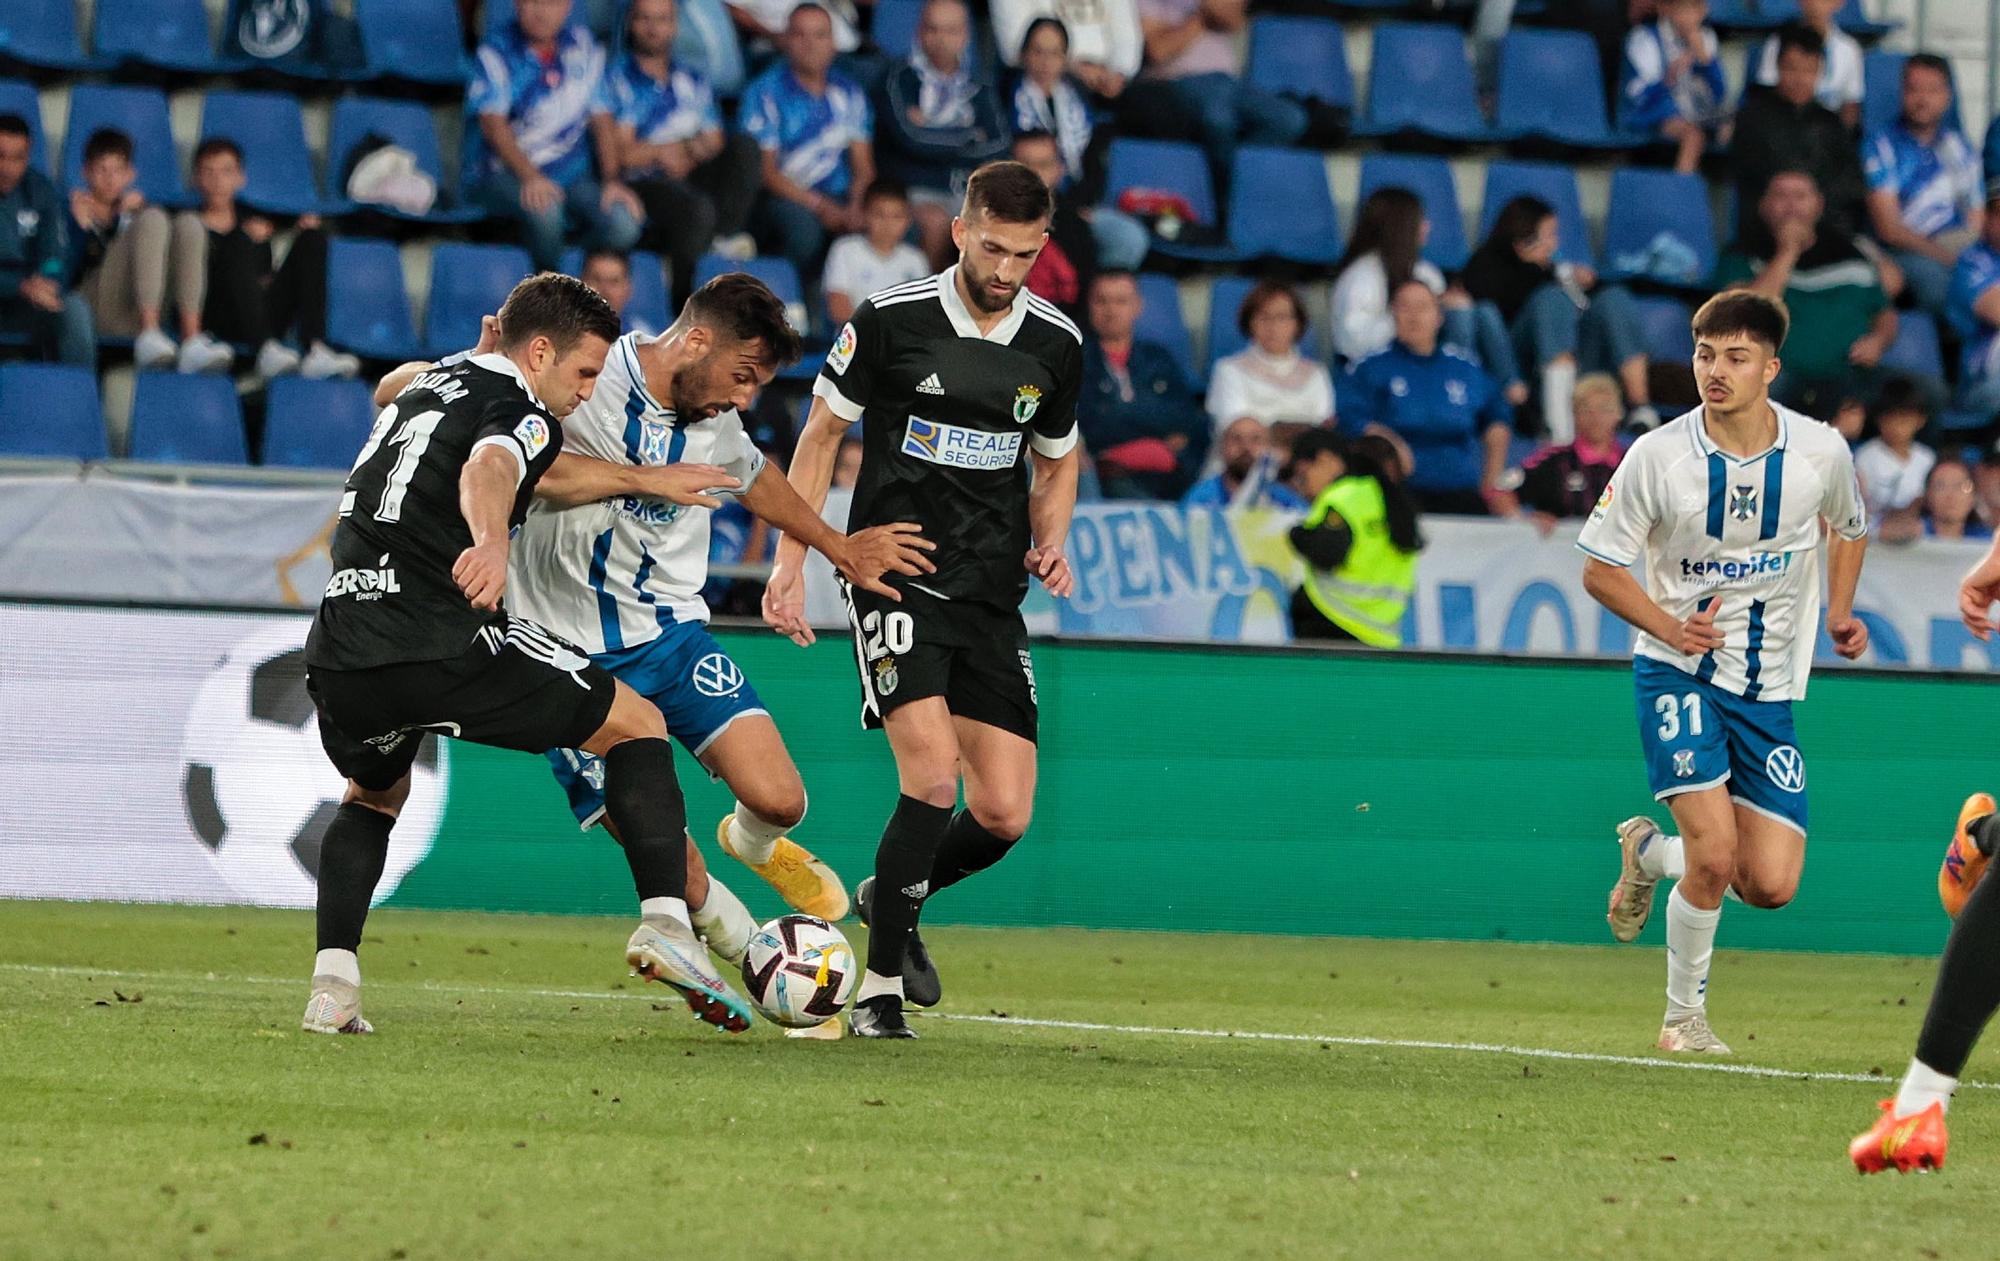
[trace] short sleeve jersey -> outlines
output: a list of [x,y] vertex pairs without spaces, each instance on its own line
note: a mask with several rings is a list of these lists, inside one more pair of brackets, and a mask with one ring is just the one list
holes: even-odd
[[1641,633],[1635,654],[1662,662],[1746,699],[1772,701],[1803,698],[1819,629],[1822,581],[1819,560],[1822,518],[1842,539],[1858,539],[1867,533],[1866,513],[1847,442],[1830,427],[1774,403],[1779,433],[1772,447],[1748,460],[1720,450],[1708,436],[1699,407],[1635,441],[1579,534],[1578,547],[1590,556],[1623,568],[1644,562],[1646,591],[1669,615],[1682,620],[1712,599],[1720,598],[1714,625],[1724,635],[1724,647],[1697,658]]
[[2000,375],[2000,330],[1979,316],[1977,305],[1987,292],[2000,284],[2000,252],[1979,241],[1966,250],[1955,267],[1949,291],[1946,315],[1963,346],[1961,366],[1962,380],[1969,383],[1983,383]]
[[1918,140],[1900,121],[1868,138],[1863,150],[1864,177],[1869,190],[1894,192],[1906,227],[1926,237],[1966,226],[1968,214],[1984,203],[1980,158],[1964,135],[1956,129],[1941,125],[1930,143]]
[[873,113],[863,88],[837,71],[830,73],[824,93],[816,96],[801,84],[788,65],[779,62],[746,87],[738,109],[739,126],[766,152],[774,152],[786,178],[830,197],[846,197],[852,185],[851,145],[872,140]]
[[307,642],[307,664],[337,671],[458,656],[493,615],[473,608],[452,577],[453,565],[474,540],[460,508],[460,480],[465,464],[480,449],[496,444],[509,454],[519,482],[509,516],[510,528],[522,523],[536,483],[561,452],[561,425],[535,396],[515,366],[503,356],[488,353],[420,374],[380,413],[345,485],[330,549],[333,571]]
[[956,268],[878,293],[859,306],[836,340],[813,390],[841,419],[862,421],[864,456],[851,508],[850,529],[913,521],[937,547],[931,556],[937,572],[914,579],[886,575],[891,585],[908,585],[940,597],[1013,609],[1027,594],[1025,556],[1031,545],[1027,446],[1048,459],[1066,456],[1077,444],[1076,407],[1083,369],[1081,334],[1074,324],[1049,302],[1022,289],[1001,321],[983,336],[957,292]]
[[721,130],[723,123],[712,88],[698,70],[672,63],[665,83],[653,78],[629,52],[618,58],[604,77],[598,104],[599,111],[612,115],[620,124],[630,126],[641,143],[667,144],[685,141],[711,130]]

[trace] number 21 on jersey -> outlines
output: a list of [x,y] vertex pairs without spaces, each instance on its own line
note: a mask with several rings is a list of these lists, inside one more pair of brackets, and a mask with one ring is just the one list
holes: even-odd
[[[384,446],[397,450],[395,461],[385,480],[381,498],[373,514],[375,520],[392,524],[400,519],[405,493],[444,413],[439,410],[421,412],[406,418],[400,417],[398,405],[391,403],[378,417],[351,471],[350,477],[368,464]],[[339,514],[342,518],[350,516],[356,505],[357,491],[347,491],[342,498]]]

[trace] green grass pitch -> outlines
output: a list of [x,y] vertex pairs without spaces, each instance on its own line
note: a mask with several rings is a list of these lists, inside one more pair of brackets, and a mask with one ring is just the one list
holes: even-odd
[[[983,1258],[1990,1257],[2000,1214],[2000,1090],[1961,1090],[1948,1169],[1928,1177],[1857,1177],[1843,1151],[1906,1061],[1933,973],[1930,959],[1720,953],[1711,1014],[1742,1064],[1885,1080],[1737,1075],[1526,1051],[1645,1058],[1658,1023],[1662,970],[1659,950],[950,928],[929,934],[947,985],[946,1016],[923,1018],[914,1044],[788,1042],[767,1024],[734,1038],[699,1027],[667,992],[623,975],[624,921],[378,911],[363,956],[374,1037],[331,1039],[299,1032],[312,923],[301,913],[10,902],[0,909],[0,1258]],[[1304,1035],[1287,1041],[1146,1031],[1173,1028]],[[1969,1076],[2000,1078],[1985,1050]]]

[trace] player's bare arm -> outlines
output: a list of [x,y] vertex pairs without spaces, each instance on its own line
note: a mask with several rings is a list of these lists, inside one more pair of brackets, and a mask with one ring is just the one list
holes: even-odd
[[722,501],[705,492],[738,490],[741,483],[720,466],[702,463],[679,463],[661,466],[622,465],[566,451],[558,457],[534,488],[536,497],[564,509],[619,496],[634,496],[711,509],[719,507]]
[[864,529],[850,536],[832,528],[804,501],[783,474],[767,463],[741,499],[751,513],[780,530],[786,539],[795,539],[820,552],[854,585],[900,602],[900,595],[881,579],[889,570],[909,576],[935,572],[935,567],[924,553],[934,549],[935,544],[921,536],[915,523],[897,523]]
[[1838,655],[1849,660],[1858,659],[1867,648],[1869,639],[1866,623],[1854,615],[1854,604],[1867,544],[1867,536],[1851,540],[1830,532],[1827,542],[1829,585],[1827,628]]
[[1659,606],[1628,570],[1594,558],[1588,558],[1583,569],[1583,584],[1588,594],[1627,623],[1690,656],[1698,656],[1723,647],[1723,634],[1713,626],[1720,598],[1711,598],[1686,619],[1676,619]]
[[[822,398],[814,397],[804,430],[799,436],[787,478],[800,499],[815,516],[823,509],[842,435],[848,426]],[[806,543],[787,531],[780,541],[763,602],[763,614],[768,626],[804,647],[816,640],[805,616],[803,574]]]
[[509,545],[509,515],[519,483],[522,467],[517,456],[504,446],[494,445],[477,450],[466,462],[460,480],[460,508],[475,543],[460,554],[451,574],[474,608],[497,611],[505,591]]
[[1057,598],[1067,598],[1073,590],[1074,579],[1063,550],[1076,501],[1079,472],[1078,448],[1073,447],[1067,454],[1052,459],[1033,452],[1034,481],[1029,496],[1029,518],[1035,545],[1025,557],[1026,568]]

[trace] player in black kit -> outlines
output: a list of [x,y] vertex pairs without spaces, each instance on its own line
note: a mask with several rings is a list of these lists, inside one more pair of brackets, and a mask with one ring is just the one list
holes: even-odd
[[501,309],[497,349],[421,375],[380,414],[345,486],[331,548],[334,571],[307,641],[308,682],[326,751],[349,785],[322,845],[318,885],[318,953],[303,1028],[322,1033],[371,1033],[360,1012],[358,946],[373,889],[382,874],[390,831],[409,791],[410,771],[427,732],[533,753],[573,746],[604,758],[606,803],[633,872],[643,919],[626,947],[628,964],[680,991],[700,1018],[731,1030],[748,1027],[749,1008],[718,975],[689,925],[685,899],[685,812],[660,711],[570,645],[503,609],[510,535],[562,448],[561,418],[589,396],[620,323],[608,303],[576,279],[546,273],[520,282]]
[[[852,421],[862,421],[864,453],[848,528],[909,520],[936,544],[933,575],[886,577],[900,598],[847,590],[861,679],[864,725],[885,729],[895,758],[901,794],[878,847],[875,875],[856,891],[857,909],[871,930],[867,968],[850,1021],[858,1036],[909,1038],[902,1001],[934,1005],[942,988],[915,929],[924,899],[1003,858],[1029,825],[1036,774],[1037,698],[1020,606],[1032,573],[1057,597],[1068,596],[1073,581],[1062,550],[1075,503],[1078,469],[1075,411],[1082,374],[1081,333],[1055,307],[1022,287],[1045,242],[1054,206],[1040,177],[1020,163],[998,161],[974,172],[952,231],[960,262],[940,275],[878,292],[858,307],[831,350],[789,476],[809,504],[823,504],[839,442]],[[814,638],[804,618],[801,544],[783,539],[764,606],[767,623],[803,644]],[[967,806],[954,815],[962,773]]]

